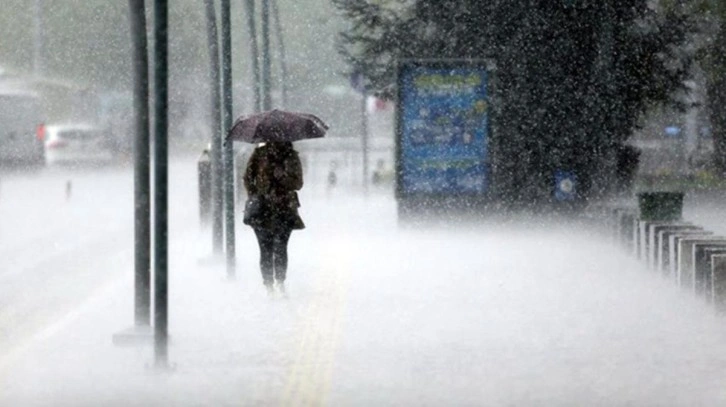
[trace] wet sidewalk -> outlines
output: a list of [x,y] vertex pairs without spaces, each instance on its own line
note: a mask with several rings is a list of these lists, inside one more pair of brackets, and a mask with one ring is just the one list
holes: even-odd
[[210,250],[207,235],[194,231],[172,237],[170,251],[170,371],[154,370],[152,346],[120,347],[112,345],[112,336],[132,323],[132,276],[108,284],[87,302],[3,357],[0,367],[0,406],[221,406],[522,405],[533,406],[602,405],[719,405],[726,402],[726,351],[726,324],[705,304],[679,291],[602,238],[562,224],[531,223],[489,224],[458,228],[398,229],[393,200],[387,195],[375,194],[367,199],[338,197],[314,200],[304,197],[307,230],[292,234],[287,299],[267,297],[257,267],[257,249],[250,229],[238,228],[238,278],[228,282],[224,268],[204,261]]

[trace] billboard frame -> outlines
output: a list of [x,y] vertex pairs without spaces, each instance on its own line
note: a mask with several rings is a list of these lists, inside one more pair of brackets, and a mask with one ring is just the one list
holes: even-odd
[[[466,59],[448,58],[446,59],[405,59],[399,60],[396,69],[395,147],[395,196],[400,205],[408,207],[424,205],[429,206],[449,205],[453,203],[460,203],[464,206],[470,207],[475,204],[488,202],[492,196],[493,182],[492,147],[494,143],[492,131],[492,124],[494,115],[493,103],[495,90],[492,85],[495,81],[493,77],[496,72],[496,67],[488,58]],[[404,134],[403,105],[403,70],[420,67],[435,69],[477,69],[486,71],[486,98],[488,105],[487,111],[486,140],[488,147],[487,153],[483,160],[488,176],[488,184],[483,192],[412,192],[404,190],[403,179],[404,175],[402,146]]]

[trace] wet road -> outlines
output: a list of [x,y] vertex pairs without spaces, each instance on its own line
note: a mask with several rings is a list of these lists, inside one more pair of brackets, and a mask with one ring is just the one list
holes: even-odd
[[[726,331],[722,318],[700,300],[677,289],[604,238],[577,225],[533,219],[456,227],[398,228],[394,201],[389,192],[344,196],[312,181],[301,196],[307,229],[292,235],[288,299],[267,299],[260,283],[254,238],[248,229],[240,226],[238,278],[226,281],[223,268],[202,262],[211,242],[198,229],[193,160],[172,165],[171,314],[171,359],[177,368],[170,376],[150,374],[144,366],[151,360],[150,349],[116,349],[109,337],[131,322],[132,185],[130,172],[119,168],[91,174],[46,173],[3,180],[3,194],[10,190],[23,199],[0,201],[3,254],[1,261],[4,344],[16,345],[0,363],[0,403],[45,405],[544,405],[718,405],[725,402]],[[715,219],[716,201],[711,206],[687,207],[686,216],[700,222]],[[36,239],[53,250],[39,253],[27,246]],[[71,199],[65,197],[65,181],[75,175]],[[46,200],[58,208],[32,215],[47,206]]]

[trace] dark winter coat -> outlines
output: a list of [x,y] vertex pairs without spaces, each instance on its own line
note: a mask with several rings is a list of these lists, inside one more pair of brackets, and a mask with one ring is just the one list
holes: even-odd
[[267,207],[254,222],[257,228],[269,230],[303,229],[305,226],[298,212],[300,205],[297,193],[303,186],[302,166],[298,153],[293,149],[291,144],[268,143],[263,146],[256,148],[251,155],[244,174],[244,184],[249,196],[257,196],[263,199]]

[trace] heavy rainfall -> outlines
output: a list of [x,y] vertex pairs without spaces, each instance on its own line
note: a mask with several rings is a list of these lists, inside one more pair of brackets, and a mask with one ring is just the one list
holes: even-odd
[[726,203],[726,3],[718,0],[403,0],[128,0],[3,0],[0,27],[0,406],[419,406],[682,406],[726,404]]

